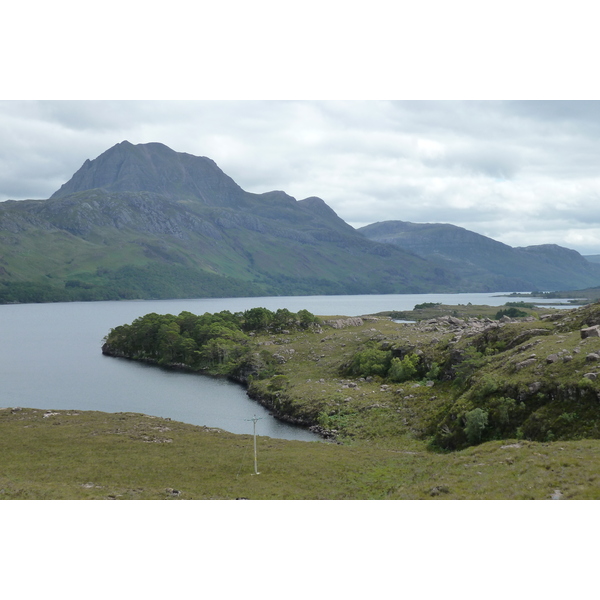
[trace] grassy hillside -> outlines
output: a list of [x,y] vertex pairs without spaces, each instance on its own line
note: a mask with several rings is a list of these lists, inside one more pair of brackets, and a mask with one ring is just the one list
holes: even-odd
[[490,442],[450,454],[431,453],[419,442],[387,448],[367,442],[344,445],[321,442],[298,442],[257,437],[259,476],[254,474],[252,435],[231,435],[221,431],[132,413],[109,414],[95,412],[0,409],[0,499],[144,499],[161,500],[218,499],[531,499],[600,499],[600,441],[588,440],[542,443],[512,440]]
[[321,294],[392,293],[451,290],[457,279],[417,257],[369,242],[335,216],[321,209],[318,202],[305,204],[276,197],[252,198],[252,207],[247,212],[226,207],[211,207],[187,200],[172,200],[149,192],[109,193],[97,190],[54,200],[0,203],[0,301],[36,301],[20,294],[24,285],[30,290],[39,290],[40,300],[144,298]]

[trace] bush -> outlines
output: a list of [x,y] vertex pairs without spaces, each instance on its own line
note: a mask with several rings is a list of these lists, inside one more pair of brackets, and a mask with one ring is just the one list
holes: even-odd
[[439,378],[442,372],[442,369],[440,365],[436,362],[432,362],[431,366],[429,370],[426,374],[426,378],[430,380],[435,380]]
[[430,302],[424,302],[426,303],[417,304],[415,305],[413,310],[416,310],[430,308],[441,305],[441,303],[437,302],[438,303]]
[[455,367],[456,376],[455,380],[458,385],[461,385],[467,383],[474,373],[484,365],[487,361],[486,357],[473,346],[469,346],[465,350],[462,357],[462,361]]
[[528,317],[528,313],[518,309],[513,306],[507,309],[499,310],[496,314],[494,318],[498,320],[505,316],[512,318]]
[[349,373],[353,375],[361,377],[376,376],[384,377],[389,369],[391,361],[391,352],[379,350],[375,348],[370,348],[355,354],[349,368]]
[[467,437],[469,444],[475,444],[481,441],[482,434],[488,422],[488,413],[480,408],[475,408],[465,414],[465,424],[464,431]]
[[413,379],[417,373],[417,366],[419,361],[419,357],[413,354],[408,354],[403,359],[393,358],[390,365],[387,376],[392,382],[404,382]]

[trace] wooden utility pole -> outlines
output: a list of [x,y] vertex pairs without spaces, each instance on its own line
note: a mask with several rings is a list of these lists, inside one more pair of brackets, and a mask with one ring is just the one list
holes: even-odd
[[251,420],[253,421],[253,426],[254,448],[254,467],[255,473],[253,473],[257,475],[261,473],[258,472],[257,463],[257,452],[256,429],[256,422],[261,418],[257,418],[255,414],[252,419],[247,419],[248,421]]

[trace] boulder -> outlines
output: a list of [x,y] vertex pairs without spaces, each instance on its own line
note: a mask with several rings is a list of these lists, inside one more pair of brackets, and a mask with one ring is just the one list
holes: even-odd
[[520,370],[533,364],[536,362],[536,358],[530,358],[520,362],[515,365],[517,370]]
[[584,339],[590,337],[600,337],[600,326],[596,325],[593,326],[580,329],[581,338]]
[[326,321],[327,324],[336,329],[341,329],[347,327],[357,327],[363,325],[364,321],[359,317],[350,317],[352,318],[331,320]]

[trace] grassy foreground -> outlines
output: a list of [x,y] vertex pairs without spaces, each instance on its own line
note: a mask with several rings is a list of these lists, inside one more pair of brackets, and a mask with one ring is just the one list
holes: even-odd
[[0,412],[0,498],[9,499],[366,499],[600,499],[600,441],[588,440],[542,443],[521,440],[493,441],[453,453],[437,454],[426,450],[424,443],[413,440],[405,447],[386,448],[365,442],[343,445],[321,442],[300,442],[258,437],[258,457],[259,475],[254,475],[252,436],[230,434],[222,431],[131,413],[110,414],[97,412],[33,410],[4,408]]

